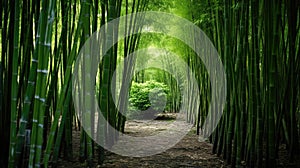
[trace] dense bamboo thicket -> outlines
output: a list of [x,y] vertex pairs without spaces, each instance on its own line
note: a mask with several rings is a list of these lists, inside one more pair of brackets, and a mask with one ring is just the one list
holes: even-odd
[[[96,144],[81,127],[74,110],[72,95],[72,76],[76,59],[81,48],[92,34],[106,23],[123,15],[150,10],[162,11],[176,14],[189,20],[202,29],[211,40],[218,51],[226,72],[227,84],[227,93],[225,109],[216,129],[209,139],[213,146],[213,152],[222,158],[233,167],[276,167],[280,148],[285,147],[292,163],[300,150],[299,138],[300,134],[300,11],[300,2],[296,0],[261,0],[228,0],[224,1],[196,0],[183,1],[177,0],[167,1],[153,0],[72,0],[66,1],[44,0],[40,1],[28,0],[0,1],[0,28],[1,32],[0,61],[0,165],[6,167],[56,167],[58,159],[63,153],[64,159],[73,159],[73,130],[80,130],[80,139],[79,160],[89,167],[95,166],[95,155],[99,165],[104,162],[105,156],[104,148]],[[155,80],[169,86],[171,98],[168,105],[170,112],[178,112],[182,103],[187,104],[187,120],[195,124],[198,134],[201,133],[209,108],[216,112],[220,112],[218,106],[210,107],[212,90],[209,75],[201,59],[187,46],[177,39],[159,34],[137,34],[126,36],[134,32],[140,32],[142,27],[133,19],[126,21],[125,37],[108,50],[99,66],[96,80],[97,100],[105,117],[112,127],[124,132],[126,117],[119,112],[128,109],[128,89],[122,83],[126,83],[133,75],[135,82],[142,83],[149,80]],[[185,61],[193,73],[188,74],[190,78],[194,74],[200,86],[195,86],[191,83],[177,83],[170,73],[157,69],[147,70],[134,73],[135,65],[140,65],[148,59],[146,54],[141,62],[127,56],[139,49],[153,46],[165,48],[178,55]],[[115,85],[114,74],[119,60],[125,60],[120,90],[120,96],[116,105],[113,100],[113,92],[109,86]],[[179,89],[184,84],[190,89],[197,87],[200,92],[199,101],[194,99],[197,95],[181,98]],[[119,28],[105,30],[106,39],[113,41],[118,38]],[[177,67],[171,64],[167,56],[162,64],[176,71]],[[101,125],[98,130],[108,134],[114,132],[105,125]],[[116,132],[113,139],[103,139],[112,145],[119,138]],[[84,93],[85,98],[90,101],[88,93]],[[191,40],[195,32],[189,32]],[[195,38],[194,45],[198,46]]]
[[300,54],[299,45],[300,36],[299,32],[300,18],[299,1],[291,1],[224,1],[222,2],[214,1],[192,0],[192,4],[193,10],[192,14],[194,22],[202,28],[210,37],[218,50],[226,70],[227,81],[227,95],[226,108],[217,129],[211,137],[211,141],[214,145],[213,152],[222,157],[232,166],[239,167],[246,165],[250,167],[275,167],[279,149],[283,145],[288,150],[290,162],[295,162],[294,158],[299,152],[299,69],[300,64],[299,59]]
[[[1,165],[7,165],[11,167],[35,167],[55,165],[59,156],[63,151],[65,158],[72,158],[72,129],[81,127],[74,114],[72,102],[72,69],[80,48],[92,33],[96,31],[107,22],[126,14],[142,11],[146,9],[147,0],[136,0],[130,1],[112,0],[106,1],[102,0],[64,1],[60,2],[49,0],[41,1],[3,1],[1,5],[1,87],[1,136],[4,140],[1,146]],[[118,45],[117,44],[107,52],[103,62],[99,67],[100,92],[102,92],[99,103],[102,107],[110,107],[110,109],[102,109],[108,119],[110,124],[119,129],[123,129],[125,121],[112,105],[111,92],[103,93],[109,91],[110,82],[116,65]],[[100,164],[103,160],[103,148],[96,146],[82,129],[81,136],[80,159],[87,162],[89,166],[93,165],[93,158],[97,148]],[[124,40],[123,52],[125,56],[134,51],[137,44],[138,35],[129,37]],[[111,38],[117,37],[117,32],[106,30],[107,34],[111,34]],[[135,29],[140,29],[140,27],[132,25]],[[130,29],[127,33],[134,31]]]

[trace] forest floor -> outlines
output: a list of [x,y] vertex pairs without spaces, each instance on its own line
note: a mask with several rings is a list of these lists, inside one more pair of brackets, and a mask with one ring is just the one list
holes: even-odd
[[[144,157],[130,157],[118,155],[117,154],[106,151],[105,156],[105,160],[103,164],[95,167],[112,168],[133,168],[137,167],[148,168],[176,168],[180,167],[184,168],[221,167],[230,167],[219,157],[212,153],[212,144],[205,142],[199,142],[198,137],[195,132],[195,128],[192,129],[181,141],[171,148],[161,153],[155,155]],[[132,120],[126,122],[125,133],[131,136],[144,137],[154,135],[168,128],[168,126],[173,120]],[[79,151],[80,131],[73,130],[73,151],[74,159],[68,161],[62,158],[59,159],[58,163],[58,167],[71,167],[78,168],[85,167],[86,163],[80,163],[78,157],[79,159]],[[279,167],[297,167],[300,163],[294,164],[289,163],[289,161],[284,159],[280,159]],[[96,166],[97,161],[96,158],[94,161]],[[287,155],[283,151],[282,155]]]

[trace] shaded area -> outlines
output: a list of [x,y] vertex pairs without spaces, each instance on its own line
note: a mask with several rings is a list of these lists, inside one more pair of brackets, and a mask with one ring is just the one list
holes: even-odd
[[[118,168],[143,167],[208,167],[224,167],[222,159],[218,158],[217,156],[212,154],[212,144],[205,142],[201,142],[201,143],[197,141],[197,136],[195,133],[195,129],[192,129],[181,141],[172,148],[162,153],[155,155],[147,157],[138,158],[122,156],[112,153],[107,151],[105,155],[106,157],[103,165],[99,165],[96,167],[105,167],[109,168],[114,167]],[[125,131],[126,134],[134,136],[147,136],[154,135],[160,132],[165,130],[172,121],[173,120],[134,120],[126,122]],[[78,157],[79,141],[80,141],[79,137],[80,133],[79,131],[74,131],[74,143],[73,148],[75,153],[74,156],[75,158],[70,161],[66,161],[64,158],[59,159],[58,167],[75,167],[77,168],[85,166],[85,163],[80,163],[76,157]],[[171,113],[166,115],[159,115],[159,117],[171,119],[173,116]],[[96,163],[96,160],[93,161]]]
[[[96,156],[94,162],[95,167],[112,168],[130,168],[135,167],[158,168],[162,167],[171,168],[183,167],[188,168],[211,167],[231,167],[226,162],[216,155],[212,153],[212,149],[213,145],[207,142],[198,142],[195,128],[193,128],[180,142],[173,147],[162,153],[152,156],[139,158],[122,156],[106,151],[105,155],[106,157],[104,163],[101,165],[97,165],[97,152],[95,152]],[[126,122],[125,129],[125,134],[133,136],[148,136],[158,134],[158,133],[167,129],[169,124],[172,123],[175,116],[174,114],[159,114],[157,118],[164,118],[168,120],[131,120]],[[73,130],[73,142],[74,158],[68,162],[63,156],[59,159],[58,167],[73,167],[77,168],[86,167],[86,163],[80,163],[78,160],[79,155],[80,131]],[[300,167],[300,158],[298,157],[296,163],[290,163],[288,159],[286,150],[283,144],[279,149],[278,167]],[[247,167],[244,161],[243,163],[243,167]]]

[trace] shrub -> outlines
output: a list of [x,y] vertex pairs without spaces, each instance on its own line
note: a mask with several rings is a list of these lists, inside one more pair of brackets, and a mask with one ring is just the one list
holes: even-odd
[[169,95],[169,90],[167,86],[165,84],[154,81],[151,80],[144,83],[139,83],[133,82],[130,90],[129,101],[130,103],[129,108],[129,112],[127,116],[130,118],[134,118],[145,117],[146,115],[150,116],[145,118],[151,118],[158,112],[163,112],[166,107],[164,107],[168,104],[167,102]]

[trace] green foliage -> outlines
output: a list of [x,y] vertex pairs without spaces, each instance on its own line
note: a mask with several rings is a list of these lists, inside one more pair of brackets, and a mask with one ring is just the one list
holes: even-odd
[[142,113],[146,110],[150,108],[157,112],[161,112],[168,107],[164,108],[168,101],[170,96],[168,87],[164,84],[156,81],[150,80],[151,81],[147,81],[144,83],[139,83],[133,82],[133,83],[130,90],[130,96],[129,100],[130,104],[129,111],[129,115],[128,113],[129,118],[130,118],[140,114],[137,113]]

